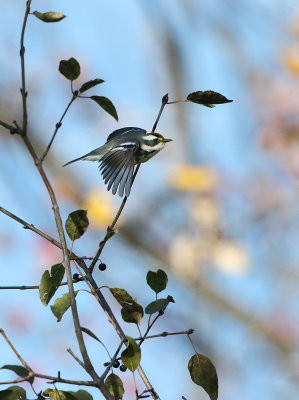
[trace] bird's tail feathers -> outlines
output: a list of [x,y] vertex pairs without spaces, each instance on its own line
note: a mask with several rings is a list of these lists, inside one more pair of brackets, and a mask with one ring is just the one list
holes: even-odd
[[83,157],[80,157],[68,162],[62,166],[64,167],[74,162],[81,160],[83,160],[85,156],[81,156]]
[[80,160],[97,161],[101,160],[101,159],[105,153],[103,154],[102,148],[97,148],[99,149],[96,149],[91,152],[73,160],[63,165],[63,167],[64,167],[72,163]]

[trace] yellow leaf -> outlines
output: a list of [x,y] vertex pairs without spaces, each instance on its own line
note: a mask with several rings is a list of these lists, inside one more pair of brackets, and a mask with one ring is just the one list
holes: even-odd
[[209,192],[215,188],[218,180],[218,176],[216,170],[208,166],[196,165],[190,165],[187,164],[183,165],[179,165],[173,170],[169,180],[171,185],[174,189],[182,191],[201,192]]
[[112,196],[105,191],[103,191],[96,189],[92,189],[89,193],[84,203],[83,202],[83,207],[88,210],[88,214],[91,225],[95,226],[97,228],[103,229],[110,225],[115,215],[116,211],[115,207],[111,200]]

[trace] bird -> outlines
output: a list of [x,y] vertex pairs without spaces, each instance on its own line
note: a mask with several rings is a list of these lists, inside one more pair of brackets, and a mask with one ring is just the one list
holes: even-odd
[[124,194],[128,197],[130,194],[132,184],[135,165],[146,162],[163,149],[166,143],[173,140],[164,138],[162,134],[158,133],[149,133],[144,129],[136,127],[126,127],[116,130],[110,133],[105,144],[86,154],[63,165],[63,167],[80,160],[99,161],[99,169],[103,177],[105,184],[108,184],[107,191],[111,189],[114,196],[117,192],[121,198]]

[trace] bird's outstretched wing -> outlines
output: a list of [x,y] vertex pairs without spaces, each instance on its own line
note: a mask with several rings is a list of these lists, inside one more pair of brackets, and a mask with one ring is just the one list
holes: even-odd
[[121,128],[114,131],[108,136],[107,141],[108,143],[111,139],[123,136],[127,134],[142,134],[142,135],[146,134],[146,130],[136,127],[124,127],[126,128]]
[[133,144],[129,144],[111,149],[101,160],[100,166],[99,168],[103,177],[105,184],[108,184],[108,192],[112,187],[112,193],[116,194],[117,190],[121,197],[124,195],[129,196],[132,184],[135,162],[134,152],[137,150],[137,145]]

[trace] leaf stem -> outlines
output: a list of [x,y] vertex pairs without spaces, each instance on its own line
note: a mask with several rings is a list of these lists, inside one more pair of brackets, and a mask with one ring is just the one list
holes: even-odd
[[194,345],[189,333],[188,332],[187,336],[196,354],[198,354],[198,353]]
[[[135,339],[134,339],[135,341],[140,340],[140,341],[142,340],[154,338],[163,337],[178,335],[189,335],[193,333],[194,331],[194,329],[190,329],[186,331],[174,332],[173,333],[167,332],[163,332],[159,334],[147,336],[145,337],[144,335],[142,338],[142,336]],[[141,344],[140,342],[139,345]]]
[[170,102],[167,102],[167,104],[170,104],[168,105],[173,104],[186,102],[190,101],[185,99],[183,100],[178,100]]

